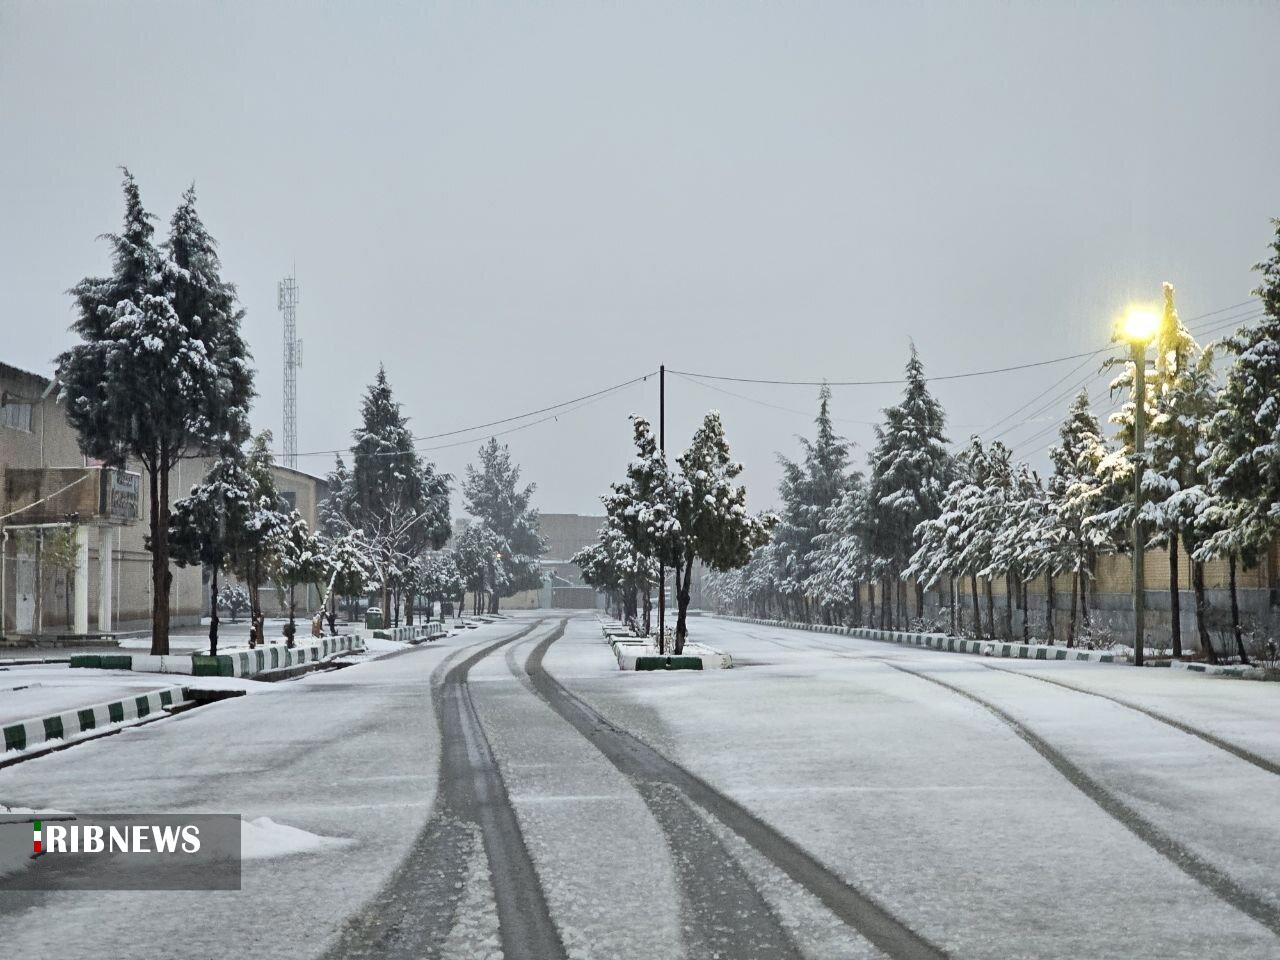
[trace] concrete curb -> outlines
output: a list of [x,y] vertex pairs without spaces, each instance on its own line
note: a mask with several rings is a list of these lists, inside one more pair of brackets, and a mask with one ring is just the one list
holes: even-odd
[[188,689],[179,685],[137,696],[60,713],[46,717],[31,719],[3,727],[4,752],[0,757],[5,757],[10,751],[24,751],[43,746],[54,740],[69,740],[82,734],[156,714],[187,704],[190,700]]
[[363,650],[363,638],[357,634],[346,634],[316,639],[289,648],[284,644],[264,645],[251,650],[237,650],[212,656],[200,654],[170,655],[166,656],[106,654],[77,655],[71,658],[70,667],[127,670],[142,672],[251,678],[275,670],[289,668]]
[[849,627],[836,625],[814,624],[723,615],[718,615],[719,619],[814,632],[848,635],[863,639],[924,647],[946,652],[966,653],[1001,658],[1055,661],[1089,661],[1103,663],[1129,663],[1125,656],[1103,651],[1069,648],[1059,645],[964,639],[937,633],[891,631],[862,627]]
[[651,640],[634,636],[614,622],[602,622],[602,629],[606,641],[610,644],[621,670],[654,670],[687,669],[701,670],[728,669],[732,667],[732,659],[729,654],[695,643],[687,643],[681,656],[657,654]]
[[1243,679],[1266,680],[1266,671],[1259,667],[1240,665],[1218,665],[1196,662],[1178,661],[1170,661],[1169,667],[1176,669],[1213,676],[1219,676]]
[[447,631],[441,622],[432,621],[425,624],[377,629],[371,631],[372,636],[376,638],[411,643],[419,643],[436,639],[445,635]]

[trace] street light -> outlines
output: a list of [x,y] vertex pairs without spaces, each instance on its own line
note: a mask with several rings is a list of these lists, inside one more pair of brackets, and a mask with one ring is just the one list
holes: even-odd
[[1135,401],[1134,424],[1134,517],[1132,534],[1133,568],[1134,660],[1135,666],[1142,666],[1145,628],[1144,559],[1145,544],[1141,520],[1146,420],[1145,407],[1145,371],[1147,348],[1158,332],[1161,320],[1153,310],[1140,307],[1131,307],[1120,321],[1118,333],[1121,338],[1130,344],[1134,369],[1134,395]]

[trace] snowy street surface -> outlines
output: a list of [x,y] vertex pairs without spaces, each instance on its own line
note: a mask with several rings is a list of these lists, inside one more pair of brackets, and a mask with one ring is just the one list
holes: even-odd
[[243,819],[243,891],[6,893],[0,900],[0,955],[65,960],[123,956],[202,958],[505,958],[511,960],[962,958],[1278,958],[1280,953],[1280,686],[1094,663],[1003,661],[695,616],[690,637],[733,656],[733,670],[659,673],[621,672],[592,615],[540,611],[521,614],[417,648],[386,642],[351,668],[308,676],[0,770],[0,805],[65,811],[238,813]]

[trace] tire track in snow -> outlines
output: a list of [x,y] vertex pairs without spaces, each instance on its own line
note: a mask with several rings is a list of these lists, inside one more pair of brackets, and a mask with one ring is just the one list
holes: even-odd
[[523,639],[545,622],[541,618],[523,629],[482,647],[459,661],[445,660],[432,676],[432,698],[442,745],[436,809],[370,910],[350,920],[340,938],[325,956],[331,958],[377,957],[381,960],[420,960],[440,956],[449,934],[455,926],[479,827],[498,913],[503,956],[508,960],[564,960],[565,954],[495,760],[466,686],[470,668],[495,650]]
[[[692,802],[722,822],[865,939],[894,960],[943,960],[947,955],[773,828],[725,795],[629,733],[617,727],[561,685],[542,665],[547,649],[564,634],[562,627],[536,645],[523,670],[535,691],[636,785],[660,824],[671,809],[684,809],[696,819],[696,813],[684,805]],[[723,883],[724,875],[700,862],[680,863],[680,843],[687,844],[691,835],[682,831],[672,848],[679,872],[689,869],[689,881],[698,886]],[[714,900],[705,907],[718,917],[718,934],[750,935],[751,914],[725,918],[722,904]],[[712,834],[715,847],[709,851],[687,850],[695,856],[731,856]],[[737,959],[776,954],[732,951],[719,954]],[[701,879],[710,871],[711,879]]]
[[[682,933],[689,960],[730,957],[736,960],[792,960],[801,954],[739,861],[724,846],[681,791],[667,783],[640,776],[588,738],[634,787],[662,832],[670,854],[678,886],[682,915]],[[583,732],[547,695],[532,673],[519,665],[515,645],[506,649],[507,668],[535,697],[546,704],[579,733]],[[551,635],[538,643],[535,654],[563,636],[567,623],[566,618]]]
[[1224,902],[1249,916],[1280,937],[1280,908],[1243,887],[1228,875],[1167,834],[1140,813],[1131,807],[1024,724],[998,706],[977,695],[926,672],[909,668],[883,659],[885,666],[941,687],[982,707],[1008,726],[1073,786],[1092,800],[1105,812],[1180,870],[1213,893]]
[[986,668],[994,671],[1054,685],[1078,693],[1103,699],[1139,713],[1219,748],[1269,773],[1280,776],[1280,765],[1235,744],[1154,710],[1133,703],[1118,697],[1076,686],[1061,680],[1010,669],[987,663],[980,663]]

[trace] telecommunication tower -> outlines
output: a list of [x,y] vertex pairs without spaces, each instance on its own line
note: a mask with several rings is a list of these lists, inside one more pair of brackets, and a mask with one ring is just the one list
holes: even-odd
[[302,361],[302,341],[297,338],[296,309],[299,299],[298,285],[295,277],[291,275],[278,282],[278,307],[283,317],[283,394],[284,466],[297,469],[297,377],[296,372]]

